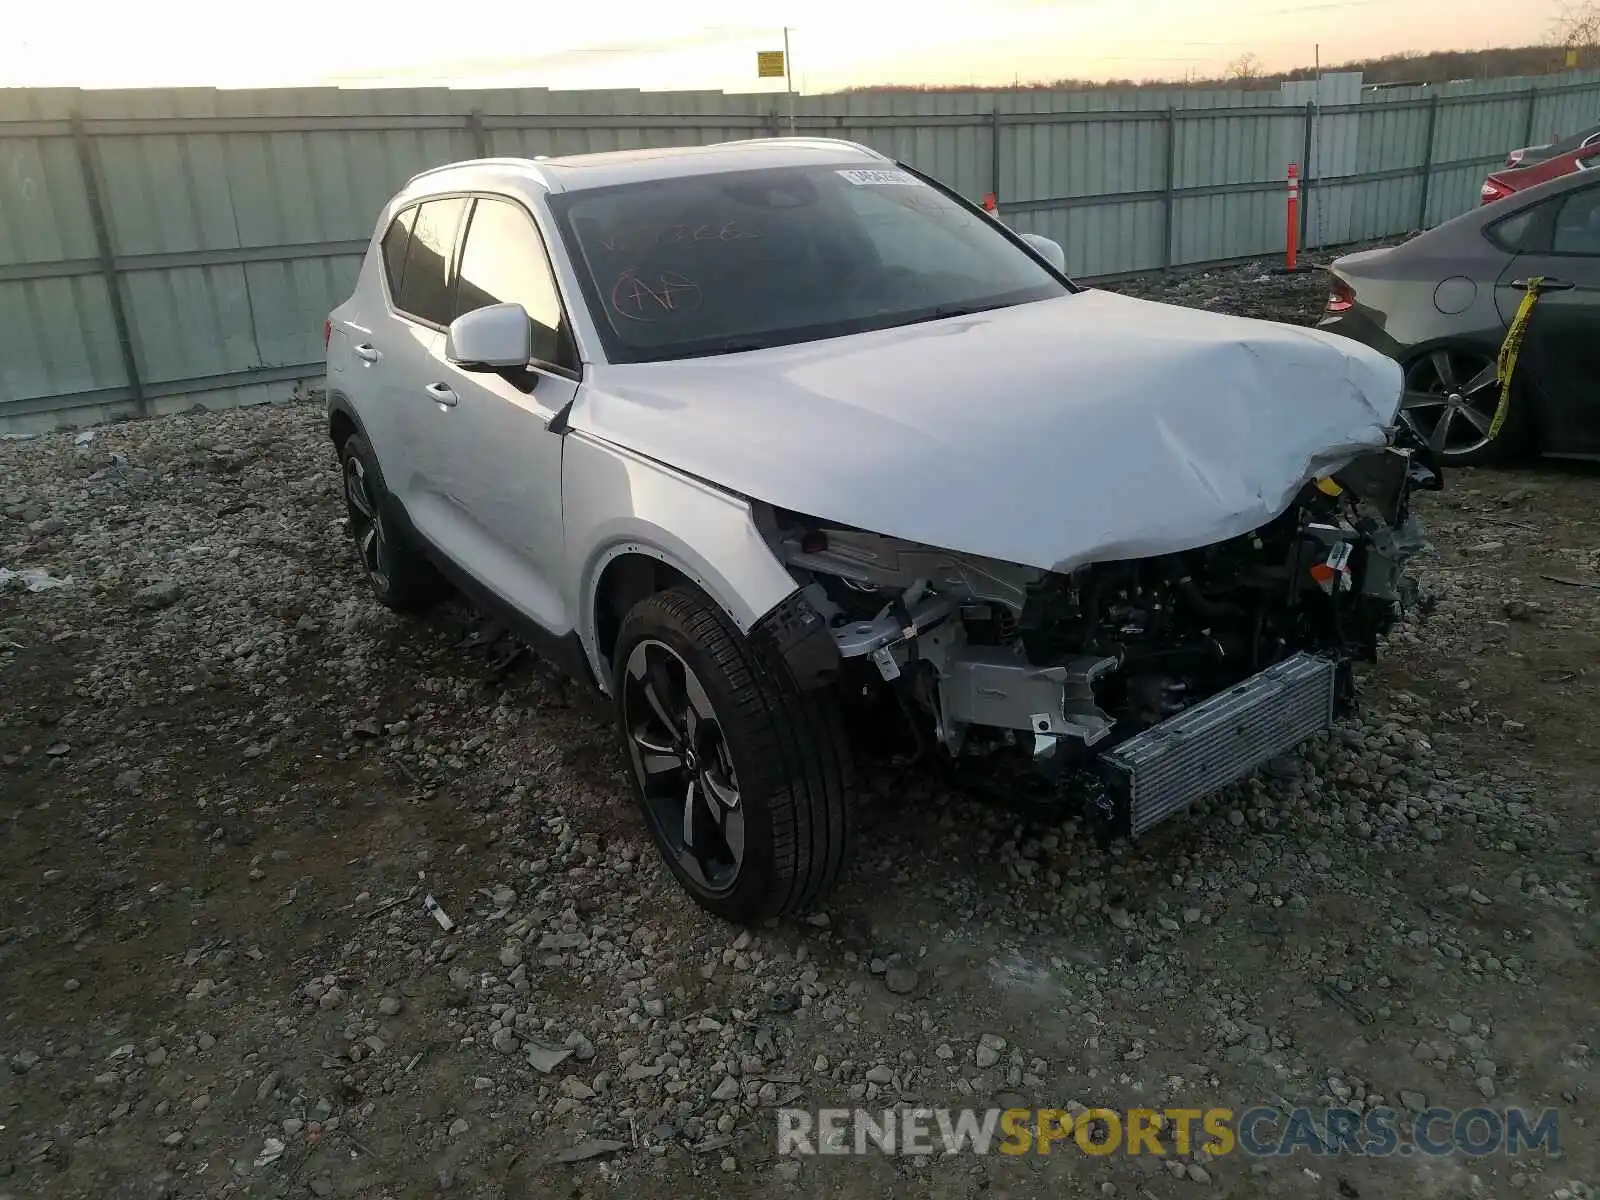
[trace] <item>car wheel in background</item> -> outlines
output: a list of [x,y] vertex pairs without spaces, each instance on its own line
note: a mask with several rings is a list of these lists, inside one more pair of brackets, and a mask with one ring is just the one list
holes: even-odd
[[1401,418],[1445,465],[1474,465],[1502,461],[1519,448],[1522,432],[1528,427],[1527,389],[1517,388],[1506,420],[1494,438],[1489,435],[1501,393],[1494,357],[1474,348],[1438,347],[1405,363]]
[[378,602],[398,611],[418,611],[437,600],[449,589],[442,578],[416,547],[410,545],[386,514],[386,499],[382,476],[370,447],[359,435],[350,435],[340,447],[340,461],[348,518],[348,530],[356,545],[361,564]]
[[784,666],[750,644],[705,594],[686,585],[654,594],[634,607],[623,622],[615,650],[612,684],[623,745],[645,820],[669,868],[702,908],[741,924],[809,909],[832,887],[847,856],[850,820],[846,799],[852,769],[832,693],[800,691]]

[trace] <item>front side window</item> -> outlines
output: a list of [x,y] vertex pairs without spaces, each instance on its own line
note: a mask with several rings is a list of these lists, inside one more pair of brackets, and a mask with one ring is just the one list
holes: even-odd
[[448,197],[424,202],[418,207],[407,249],[400,289],[394,295],[395,308],[424,322],[439,326],[447,325],[451,318],[451,300],[447,275],[456,235],[468,201],[461,197]]
[[527,214],[517,204],[506,200],[481,198],[476,201],[469,221],[458,274],[455,317],[497,303],[517,302],[528,312],[532,326],[533,357],[543,362],[570,368],[576,365],[553,272],[538,231]]
[[796,343],[1069,295],[1071,289],[1006,236],[992,221],[897,167],[864,168],[858,163],[753,170],[664,179],[554,195],[549,200],[611,361],[644,362]]

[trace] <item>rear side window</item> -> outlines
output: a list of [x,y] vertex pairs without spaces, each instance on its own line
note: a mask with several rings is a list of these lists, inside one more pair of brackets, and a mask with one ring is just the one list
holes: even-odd
[[1600,256],[1600,187],[1590,187],[1570,193],[1562,198],[1555,220],[1552,249],[1555,253],[1589,256]]
[[1516,214],[1489,225],[1486,231],[1491,241],[1501,248],[1514,253],[1532,253],[1541,252],[1547,248],[1549,237],[1549,201],[1531,206]]
[[458,228],[467,205],[466,198],[453,197],[427,201],[418,206],[407,248],[400,288],[394,297],[396,308],[420,321],[439,326],[447,325],[451,318],[448,270]]
[[520,303],[530,316],[534,359],[564,367],[576,367],[576,363],[550,261],[540,235],[529,216],[514,202],[489,198],[477,199],[468,227],[458,274],[456,316],[498,303]]
[[416,207],[411,207],[398,214],[391,223],[381,243],[384,268],[391,297],[398,297],[401,290],[405,261],[411,235],[412,227],[417,211]]

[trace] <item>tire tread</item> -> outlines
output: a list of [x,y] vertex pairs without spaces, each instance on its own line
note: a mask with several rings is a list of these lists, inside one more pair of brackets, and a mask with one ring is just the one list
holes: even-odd
[[[846,800],[854,775],[842,724],[831,694],[802,692],[781,659],[754,646],[700,589],[680,585],[654,594],[639,603],[625,620],[617,646],[625,648],[656,623],[674,626],[705,651],[724,678],[737,710],[737,727],[748,741],[749,758],[760,765],[754,785],[761,790],[771,823],[772,875],[755,905],[725,915],[748,921],[810,910],[837,883],[851,844],[851,807]],[[751,791],[747,765],[740,764],[740,793]]]

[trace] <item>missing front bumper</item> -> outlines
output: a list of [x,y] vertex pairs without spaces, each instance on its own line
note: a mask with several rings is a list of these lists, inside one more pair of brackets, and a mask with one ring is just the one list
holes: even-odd
[[1135,736],[1100,757],[1114,797],[1126,815],[1131,836],[1138,837],[1179,810],[1238,779],[1332,725],[1336,711],[1341,665],[1337,661],[1301,652]]

